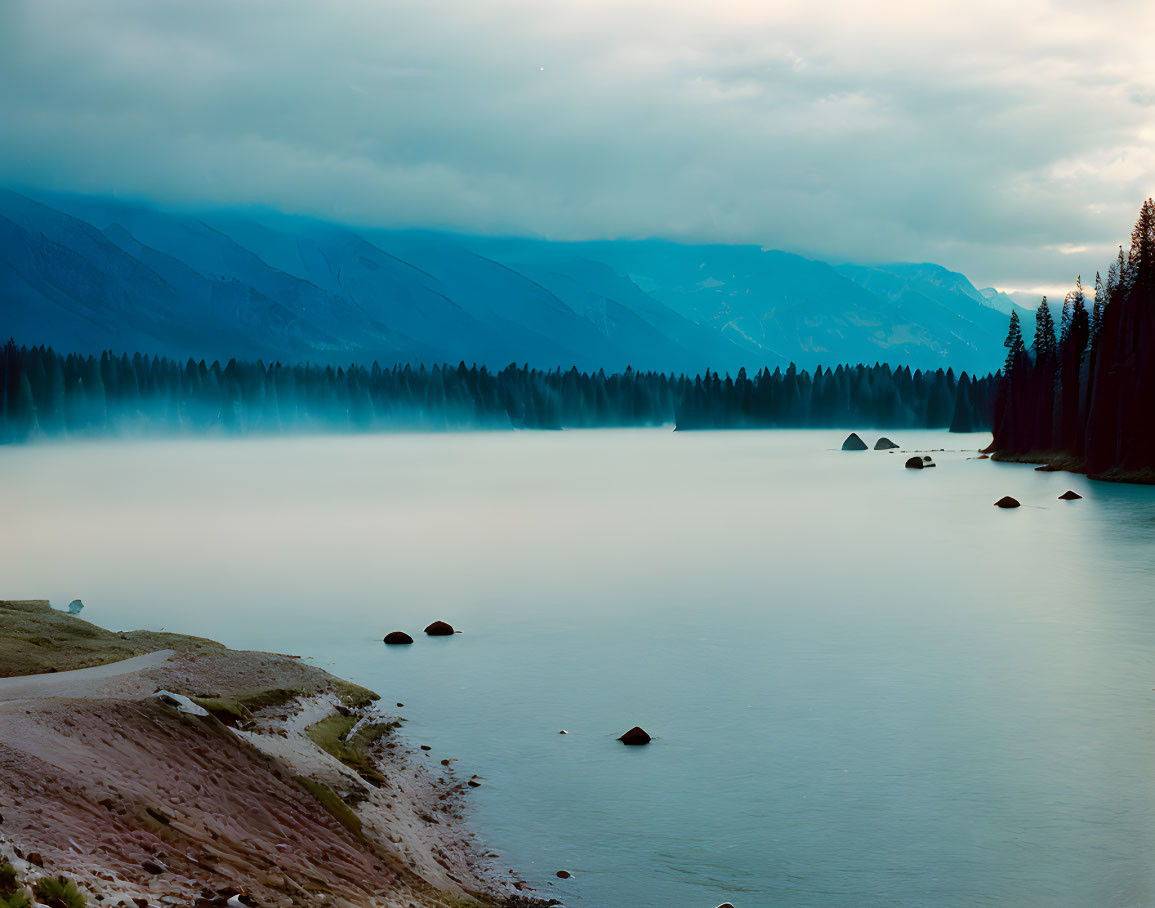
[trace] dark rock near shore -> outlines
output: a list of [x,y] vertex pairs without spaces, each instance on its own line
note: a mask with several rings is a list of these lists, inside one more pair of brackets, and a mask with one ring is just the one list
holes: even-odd
[[1020,502],[1012,497],[1008,496],[1005,496],[995,503],[995,506],[1001,508],[1016,508],[1020,507]]
[[1078,500],[1084,498],[1082,496],[1072,490],[1068,490],[1068,491],[1059,496],[1059,500]]
[[568,871],[562,870],[558,870],[556,873],[556,877],[560,879],[568,879],[572,876]]
[[874,447],[874,450],[887,450],[900,448],[898,447],[900,446],[888,438],[884,437],[880,437],[877,441]]
[[866,444],[857,433],[851,433],[842,444],[841,451],[864,451],[869,449]]
[[403,631],[395,631],[388,634],[384,638],[384,643],[394,645],[412,644],[414,642],[412,637]]
[[452,636],[455,632],[453,627],[447,623],[442,621],[435,621],[425,628],[425,633],[430,636]]
[[924,469],[924,462],[919,456],[915,456],[908,459],[905,464],[905,467],[909,469]]
[[652,740],[651,736],[640,727],[635,726],[617,739],[626,745],[635,746],[648,744]]

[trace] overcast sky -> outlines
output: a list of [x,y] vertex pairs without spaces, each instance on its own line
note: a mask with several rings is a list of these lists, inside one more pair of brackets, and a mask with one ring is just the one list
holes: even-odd
[[964,272],[980,286],[1054,291],[1081,271],[1088,283],[1126,238],[1141,200],[1155,192],[1155,5],[1149,0],[970,0],[966,2],[665,0],[307,0],[189,0],[0,0],[0,182],[144,198],[167,204],[259,204],[360,224],[437,226],[472,232],[582,238],[655,236],[696,241],[751,242],[835,261],[932,260]]

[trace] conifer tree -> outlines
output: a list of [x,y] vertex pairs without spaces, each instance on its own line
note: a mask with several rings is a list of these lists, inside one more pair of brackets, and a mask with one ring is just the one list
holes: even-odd
[[1007,337],[1003,344],[1008,350],[1004,365],[1003,373],[1004,379],[1011,380],[1024,349],[1024,343],[1022,337],[1020,321],[1017,310],[1012,310],[1010,324]]
[[1092,343],[1099,337],[1101,330],[1103,308],[1107,298],[1107,292],[1099,272],[1096,271],[1094,293],[1094,300],[1091,317],[1091,333]]
[[1056,343],[1053,317],[1046,296],[1044,296],[1036,312],[1036,324],[1034,341],[1033,345],[1037,363],[1053,362],[1056,357]]

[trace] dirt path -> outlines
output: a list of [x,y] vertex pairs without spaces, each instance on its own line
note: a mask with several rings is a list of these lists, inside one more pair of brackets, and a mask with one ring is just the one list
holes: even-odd
[[[544,905],[480,849],[463,820],[470,788],[451,765],[438,765],[399,732],[400,719],[377,710],[378,695],[284,654],[234,651],[207,639],[143,631],[113,632],[52,609],[47,601],[0,602],[0,857],[9,860],[23,883],[60,873],[77,882],[93,903],[126,908],[141,905],[218,906],[240,891],[267,908],[444,908]],[[364,721],[381,730],[352,760],[343,756],[348,739],[316,738],[311,730],[318,721],[354,726]],[[215,704],[217,718],[190,716],[151,695],[160,688]]]
[[149,669],[164,663],[174,654],[174,650],[165,649],[103,665],[69,671],[0,678],[0,702],[6,701],[62,697],[73,698],[85,698],[110,696],[106,684],[107,680]]

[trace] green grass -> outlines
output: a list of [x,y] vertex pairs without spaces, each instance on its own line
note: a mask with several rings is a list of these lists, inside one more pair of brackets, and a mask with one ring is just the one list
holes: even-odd
[[308,792],[314,796],[324,809],[340,823],[343,827],[356,836],[360,836],[362,832],[362,822],[353,810],[330,788],[322,783],[304,776],[298,776],[297,780]]
[[367,752],[373,743],[393,730],[398,724],[393,722],[382,724],[376,723],[366,724],[351,738],[346,737],[358,721],[357,717],[334,714],[309,727],[306,733],[318,746],[354,770],[364,779],[380,787],[387,781],[377,768]]
[[0,858],[0,908],[27,908],[31,905],[31,901],[18,881],[15,869],[7,859]]
[[63,671],[101,665],[160,649],[169,648],[193,651],[224,650],[221,645],[199,638],[149,631],[111,632],[62,611],[51,609],[47,600],[0,600],[0,677],[25,675],[51,671]]
[[245,724],[252,720],[252,712],[244,705],[235,699],[219,697],[215,698],[191,697],[192,702],[201,707],[226,725],[236,726]]
[[356,684],[338,679],[334,686],[337,694],[344,705],[351,708],[363,708],[380,699],[380,695],[371,690]]
[[33,887],[38,900],[51,904],[57,903],[68,908],[85,908],[86,900],[77,888],[74,882],[62,876],[57,877],[46,877],[36,881]]

